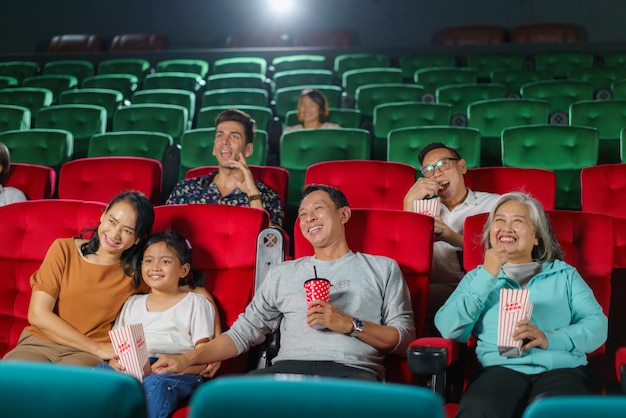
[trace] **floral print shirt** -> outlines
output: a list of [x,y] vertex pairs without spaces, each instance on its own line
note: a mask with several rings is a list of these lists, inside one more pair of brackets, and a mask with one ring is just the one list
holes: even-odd
[[[182,180],[176,185],[165,203],[166,205],[173,204],[224,204],[236,206],[250,206],[247,198],[247,194],[237,188],[226,196],[222,196],[219,190],[213,180],[219,171],[216,170],[207,175]],[[263,196],[262,199],[263,206],[268,213],[271,223],[278,226],[282,226],[284,214],[283,205],[277,193],[260,181],[256,181],[257,188]]]

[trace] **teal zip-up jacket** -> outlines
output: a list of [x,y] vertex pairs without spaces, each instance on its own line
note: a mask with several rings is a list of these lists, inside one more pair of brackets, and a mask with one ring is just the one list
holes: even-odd
[[500,357],[497,347],[498,321],[500,288],[522,289],[519,284],[505,276],[502,269],[497,278],[480,266],[466,274],[445,304],[440,308],[435,317],[435,323],[444,338],[465,342],[474,334],[477,338],[476,354],[482,366],[503,366],[527,374],[535,374],[559,368],[572,368],[588,364],[586,354],[594,351],[604,343],[607,337],[608,321],[591,290],[574,267],[560,260],[542,263],[540,272],[529,280],[526,287],[530,292],[530,299],[534,306],[530,321],[545,334],[548,342],[548,349],[532,348],[518,358]]

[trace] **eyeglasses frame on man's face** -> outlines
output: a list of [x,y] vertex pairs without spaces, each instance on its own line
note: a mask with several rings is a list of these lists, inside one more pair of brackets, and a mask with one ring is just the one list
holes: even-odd
[[426,178],[434,177],[435,169],[439,169],[442,172],[449,170],[451,167],[451,161],[459,161],[461,158],[449,157],[445,157],[440,159],[433,164],[427,165],[420,169],[421,174]]

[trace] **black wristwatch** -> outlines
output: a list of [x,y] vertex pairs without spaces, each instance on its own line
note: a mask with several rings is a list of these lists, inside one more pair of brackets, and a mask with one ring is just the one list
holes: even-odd
[[353,329],[349,336],[354,337],[356,337],[363,331],[364,325],[362,321],[359,318],[353,317],[352,322]]

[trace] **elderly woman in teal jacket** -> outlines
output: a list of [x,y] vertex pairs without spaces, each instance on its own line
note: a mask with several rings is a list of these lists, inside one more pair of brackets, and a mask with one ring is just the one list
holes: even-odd
[[[508,193],[499,198],[489,215],[483,234],[486,251],[483,264],[467,274],[435,317],[435,323],[443,337],[465,342],[473,335],[477,338],[476,354],[483,368],[462,397],[456,417],[520,417],[528,404],[536,398],[545,396],[586,394],[595,391],[595,380],[587,365],[586,354],[600,347],[606,341],[608,321],[591,290],[575,268],[562,261],[563,253],[552,231],[547,217],[540,203],[523,193]],[[522,343],[520,357],[501,356],[497,346],[500,291],[504,289],[528,289],[533,308],[531,319],[519,320],[512,337]]]

